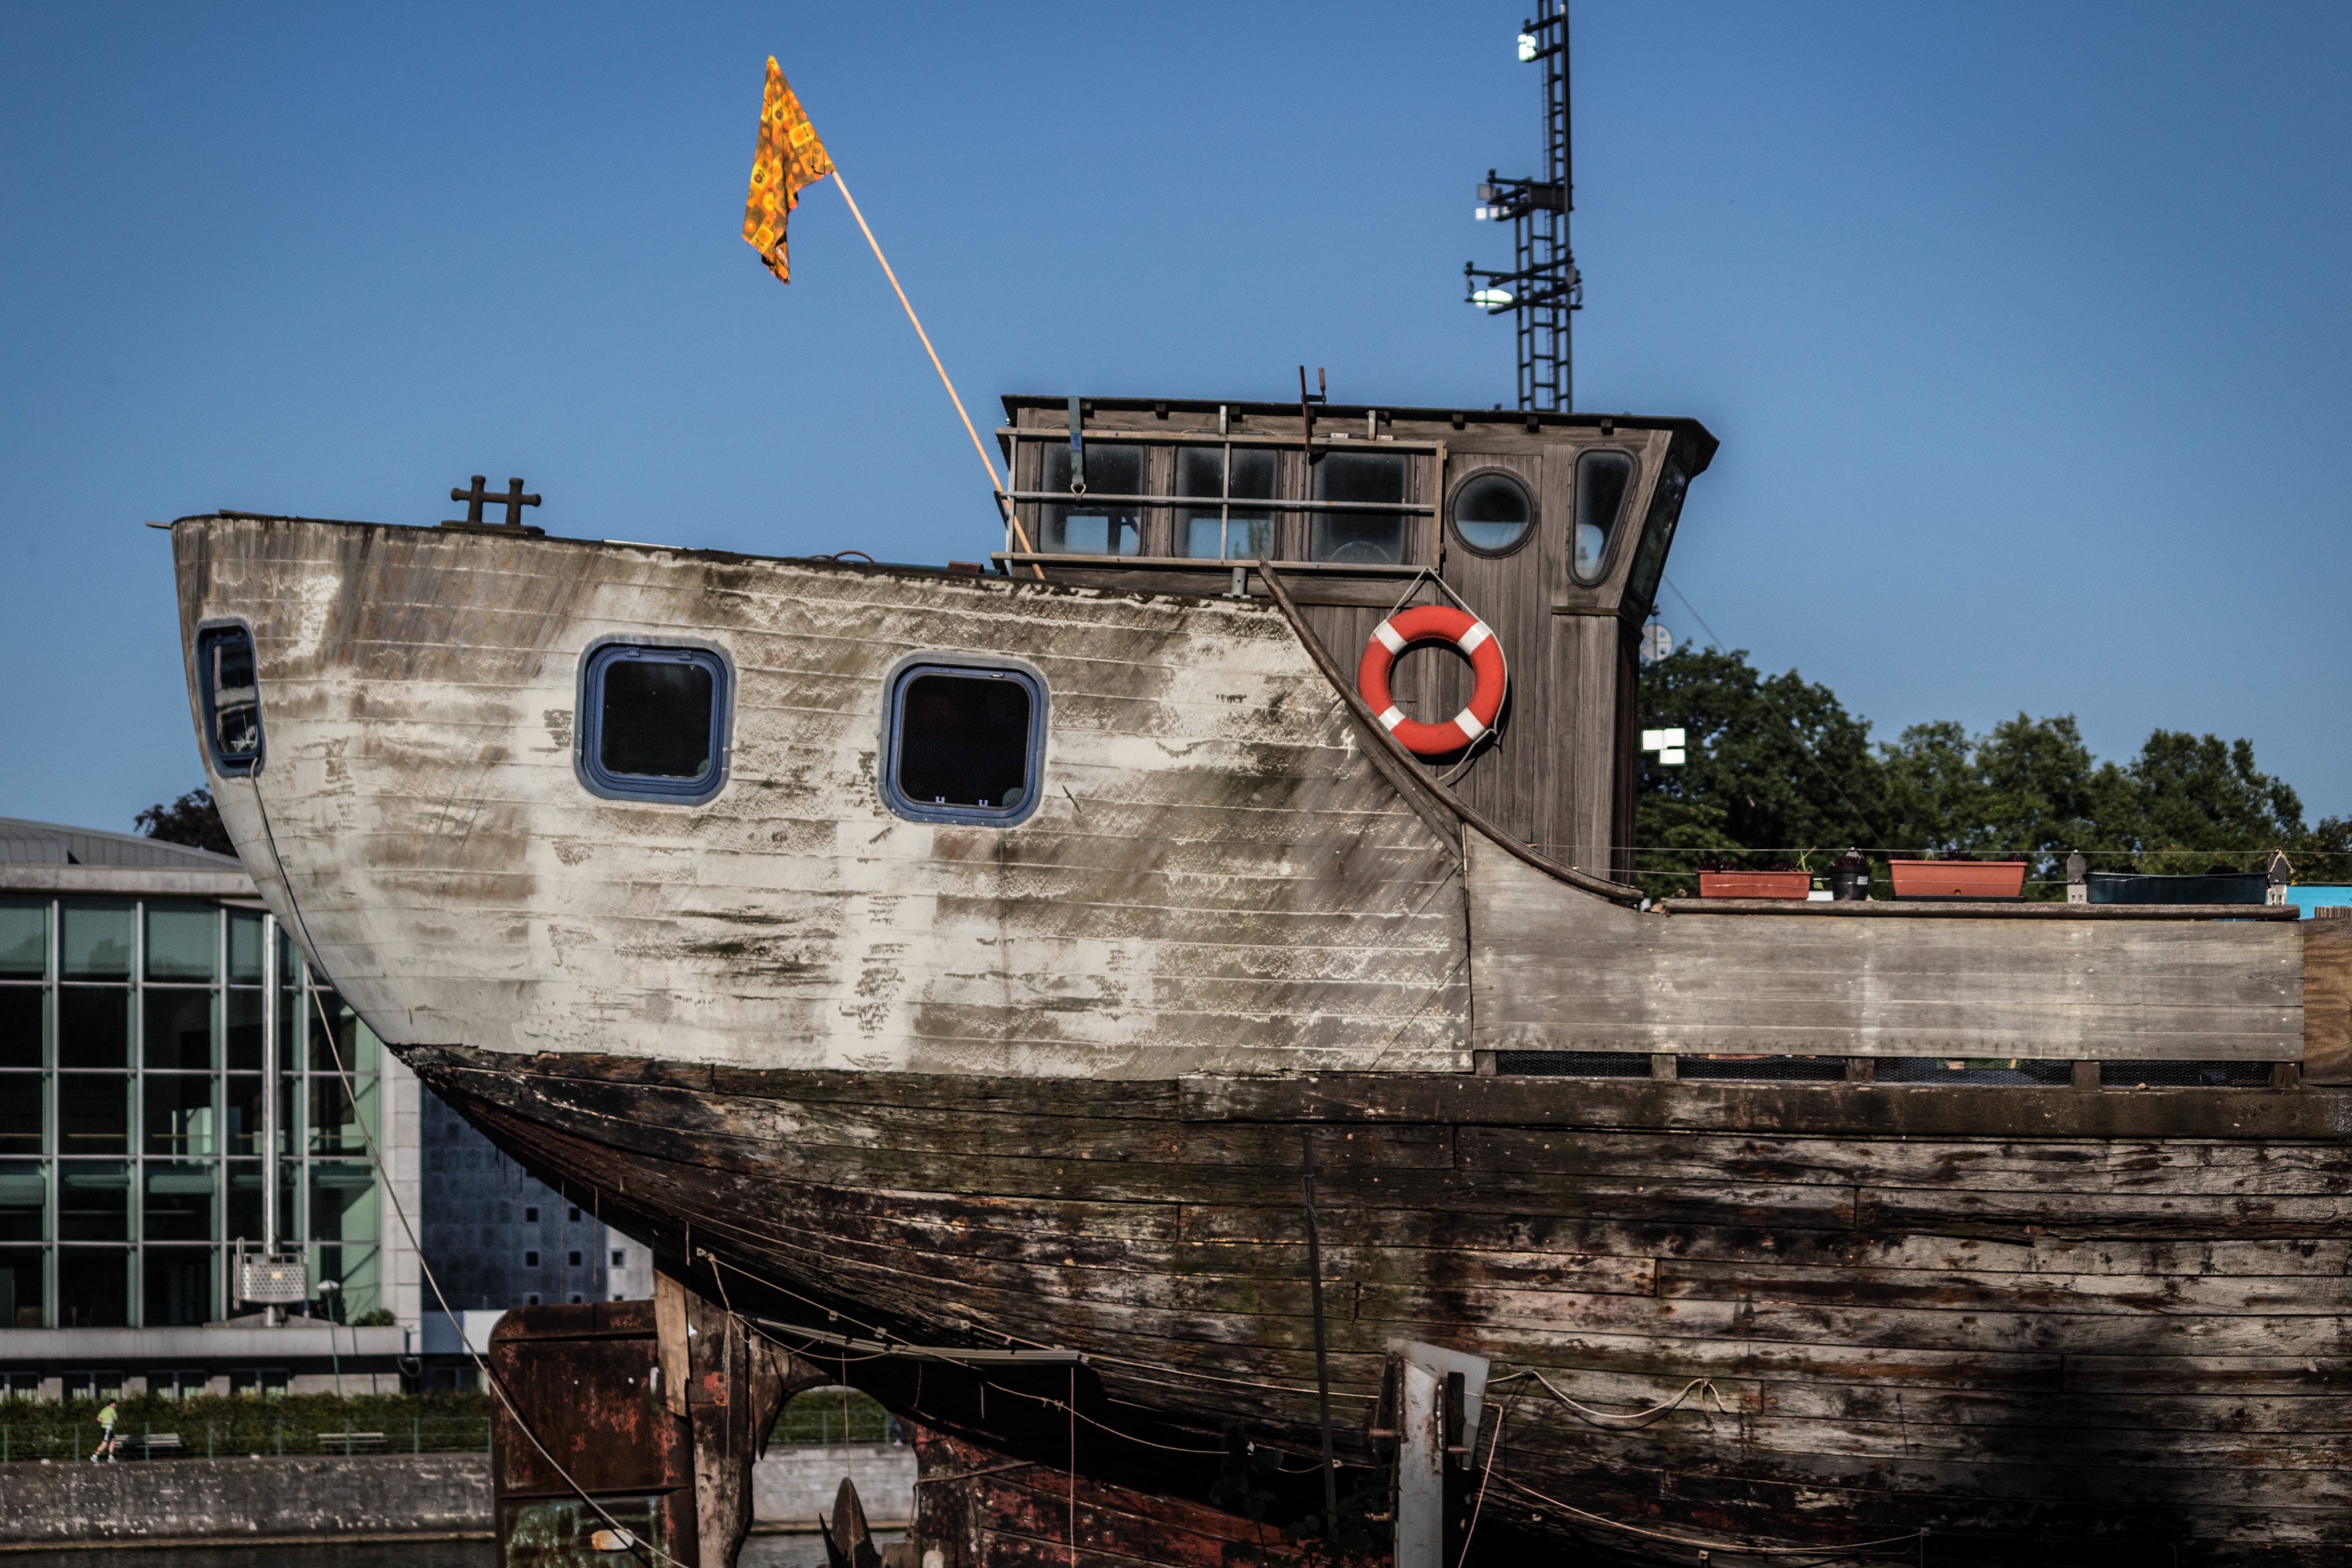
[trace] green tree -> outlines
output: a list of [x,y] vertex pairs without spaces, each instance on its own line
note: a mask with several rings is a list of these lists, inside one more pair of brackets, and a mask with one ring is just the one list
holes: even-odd
[[1636,842],[1647,850],[1637,862],[1645,890],[1657,897],[1695,886],[1694,873],[1703,855],[1737,855],[1744,865],[1797,864],[1813,850],[1832,856],[1850,845],[1874,844],[1885,799],[1885,769],[1870,745],[1868,721],[1848,713],[1829,688],[1804,681],[1795,671],[1764,678],[1748,663],[1745,651],[1682,649],[1643,672],[1638,691],[1641,727],[1685,730],[1688,762],[1671,768],[1646,752],[1636,805]]
[[1928,853],[2027,858],[2032,896],[2062,898],[2066,856],[2081,850],[2094,868],[2198,872],[2217,865],[2261,870],[2274,849],[2286,849],[2303,881],[2352,880],[2352,819],[2332,818],[2307,828],[2294,788],[2258,768],[2251,742],[2158,729],[2128,764],[2096,760],[2072,715],[2035,718],[2021,712],[1979,735],[1950,721],[1912,725],[1893,743],[1871,744],[1868,720],[1848,712],[1830,689],[1790,673],[1762,677],[1741,651],[1684,649],[1643,671],[1640,689],[1641,726],[1685,730],[1687,763],[1668,768],[1646,752],[1635,814],[1641,883],[1654,897],[1694,889],[1698,859],[1712,855],[1750,868],[1801,862],[1819,871],[1847,845],[1884,857]]

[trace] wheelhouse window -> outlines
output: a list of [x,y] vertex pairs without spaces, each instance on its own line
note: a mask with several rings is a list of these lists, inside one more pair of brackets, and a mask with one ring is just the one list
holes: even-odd
[[1467,548],[1484,554],[1505,554],[1523,544],[1533,521],[1533,503],[1526,486],[1515,476],[1502,470],[1489,470],[1470,476],[1454,494],[1452,520],[1457,535]]
[[[1144,491],[1141,447],[1130,444],[1088,445],[1084,457],[1084,493],[1073,492],[1074,454],[1067,446],[1047,447],[1044,453],[1042,490],[1073,498],[1043,507],[1041,548],[1047,552],[1105,555],[1134,555],[1141,552],[1142,516],[1139,503],[1115,498],[1140,496]],[[1084,500],[1084,496],[1106,497],[1103,500]]]
[[1260,447],[1235,447],[1228,444],[1212,447],[1186,447],[1175,453],[1176,492],[1181,499],[1215,500],[1215,506],[1178,509],[1175,513],[1175,553],[1188,557],[1240,560],[1275,557],[1274,512],[1263,506],[1234,503],[1272,501],[1277,495],[1277,458],[1275,451]]
[[1044,685],[1025,669],[919,663],[899,672],[888,695],[882,773],[886,801],[897,814],[916,820],[1009,826],[1024,818],[1035,808],[1042,763],[1045,708]]
[[1315,499],[1330,503],[1360,503],[1361,510],[1338,508],[1314,512],[1310,531],[1309,559],[1319,562],[1393,565],[1405,562],[1409,511],[1404,508],[1407,460],[1400,454],[1328,452],[1315,466]]
[[263,756],[263,737],[257,694],[257,667],[251,632],[243,626],[223,626],[200,631],[197,648],[198,679],[206,739],[215,771],[226,776],[247,776],[257,770]]
[[1661,476],[1638,553],[1628,581],[1628,601],[1645,606],[1653,605],[1689,482],[1688,477],[1678,464],[1670,464]]
[[579,763],[583,780],[593,793],[612,798],[694,804],[716,795],[724,780],[730,684],[727,664],[709,649],[609,644],[593,649],[583,669]]
[[1604,572],[1610,545],[1633,484],[1633,466],[1630,457],[1618,451],[1594,450],[1581,455],[1576,468],[1575,524],[1572,540],[1571,572],[1577,582],[1589,584],[1599,582]]

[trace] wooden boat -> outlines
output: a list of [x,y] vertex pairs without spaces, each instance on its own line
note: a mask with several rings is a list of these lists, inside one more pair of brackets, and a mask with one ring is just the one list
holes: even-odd
[[[1676,418],[1014,397],[1005,403],[1021,529],[988,568],[923,569],[557,538],[499,526],[416,528],[217,512],[173,525],[192,704],[224,818],[269,904],[374,1030],[464,1115],[709,1295],[806,1331],[802,1347],[950,1440],[1201,1504],[1229,1422],[1295,1457],[1320,1442],[1300,1177],[1317,1165],[1337,1447],[1367,1467],[1387,1343],[1401,1335],[1490,1358],[1475,1555],[1578,1549],[1643,1563],[1756,1562],[1745,1549],[1892,1552],[1922,1561],[2327,1563],[2352,1551],[2341,1393],[2347,1354],[2347,923],[2265,908],[1643,900],[1630,884],[1638,636],[1711,436]],[[1508,696],[1474,747],[1417,756],[1357,690],[1357,661],[1402,599],[1466,605],[1504,653]],[[1428,720],[1474,702],[1462,660],[1399,662],[1393,708]],[[878,1353],[883,1343],[1034,1350],[987,1365]]]

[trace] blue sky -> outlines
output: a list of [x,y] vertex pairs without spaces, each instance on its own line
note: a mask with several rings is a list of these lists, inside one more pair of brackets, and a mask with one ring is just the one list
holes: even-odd
[[[1485,405],[1512,395],[1508,328],[1459,303],[1461,263],[1505,259],[1507,235],[1470,216],[1480,175],[1535,168],[1538,88],[1511,48],[1522,3],[1434,5],[953,6],[10,5],[0,22],[0,644],[15,745],[0,752],[0,813],[110,827],[201,781],[177,666],[166,539],[139,522],[221,507],[432,523],[468,473],[527,477],[551,531],[785,553],[857,547],[888,560],[976,556],[994,536],[972,454],[835,193],[811,190],[793,224],[795,283],[779,288],[737,237],[765,56],[784,63],[976,412],[1003,392],[1279,397],[1299,362],[1328,366],[1339,401]],[[2352,812],[2342,432],[2352,414],[2352,299],[2344,288],[2352,166],[2352,11],[2317,6],[1580,4],[1575,7],[1579,404],[1705,419],[1725,446],[1695,493],[1669,573],[1725,641],[1831,685],[1886,739],[1911,721],[2074,712],[2102,755],[2128,756],[2156,725],[2247,736],[2317,816]]]

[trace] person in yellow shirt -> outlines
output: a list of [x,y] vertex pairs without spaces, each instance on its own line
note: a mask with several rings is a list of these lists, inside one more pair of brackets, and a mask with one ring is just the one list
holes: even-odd
[[91,1461],[96,1462],[102,1457],[109,1462],[115,1462],[115,1430],[119,1416],[117,1403],[110,1399],[100,1411],[98,1418],[101,1430],[101,1441],[91,1456]]

